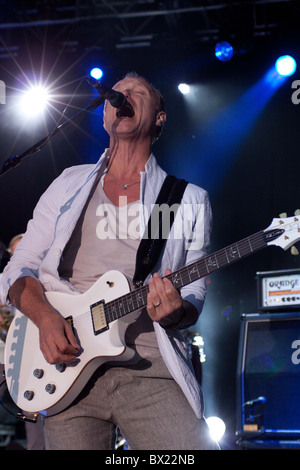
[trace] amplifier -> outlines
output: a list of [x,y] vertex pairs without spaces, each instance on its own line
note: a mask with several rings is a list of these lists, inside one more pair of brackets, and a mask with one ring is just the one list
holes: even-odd
[[273,440],[278,446],[280,441],[284,441],[284,446],[288,445],[288,441],[300,443],[300,412],[299,401],[300,379],[300,312],[275,312],[263,314],[259,313],[241,315],[241,324],[237,376],[237,434],[240,445],[249,445],[250,440],[256,447],[262,440],[268,447]]
[[300,310],[300,269],[285,270],[262,272],[256,272],[257,284],[257,291],[258,299],[257,303],[258,311],[263,312]]

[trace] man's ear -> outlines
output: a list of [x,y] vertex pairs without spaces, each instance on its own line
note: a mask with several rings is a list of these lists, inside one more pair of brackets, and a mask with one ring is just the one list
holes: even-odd
[[103,127],[107,133],[107,129],[105,123],[105,115],[107,103],[107,100],[104,101],[103,110]]
[[166,120],[166,113],[164,111],[160,111],[157,115],[156,122],[156,126],[162,127]]

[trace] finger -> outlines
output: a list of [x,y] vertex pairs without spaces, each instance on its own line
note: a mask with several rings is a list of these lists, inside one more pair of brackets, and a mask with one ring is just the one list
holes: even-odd
[[50,335],[43,339],[41,339],[41,349],[47,362],[51,364],[55,364],[63,362],[71,362],[77,359],[78,348],[76,348],[72,345],[70,343],[65,335],[65,331],[56,331],[56,335]]
[[154,298],[152,297],[154,301],[157,299],[163,303],[164,303],[168,302],[168,298],[166,294],[165,285],[164,281],[158,273],[155,273],[153,276],[153,283],[155,287],[155,292],[156,290],[157,297]]
[[53,342],[49,344],[44,344],[42,351],[47,362],[51,364],[56,364],[64,362],[71,362],[77,359],[76,354],[69,350],[68,345],[67,343],[59,342],[59,345],[54,342]]
[[[156,290],[159,298],[161,299],[165,314],[169,314],[173,312],[173,310],[180,308],[182,305],[182,299],[180,294],[177,289],[173,286],[172,282],[166,277],[162,278],[156,273],[153,277]],[[169,274],[171,270],[167,270],[165,274]]]
[[57,348],[54,348],[50,351],[45,353],[44,355],[47,362],[51,364],[70,363],[76,360],[77,356],[76,355],[63,353],[56,347]]
[[79,351],[80,347],[74,334],[72,326],[68,323],[67,322],[65,329],[66,338],[67,338],[70,348],[70,352],[74,353],[75,354]]
[[150,295],[150,293],[148,293],[147,300],[147,310],[148,314],[153,321],[157,321],[156,322],[161,320],[162,316],[160,313],[160,311],[159,307],[155,307],[154,303]]
[[[150,311],[151,318],[160,319],[167,315],[171,314],[175,310],[182,306],[182,300],[180,295],[174,287],[169,279],[162,279],[157,272],[153,276],[151,284],[150,296],[157,311],[156,312]],[[169,273],[169,270],[166,272]]]
[[170,280],[166,278],[163,278],[163,281],[165,290],[165,294],[167,298],[171,304],[176,304],[177,306],[182,303],[182,299],[180,294],[178,290],[175,288]]
[[162,301],[162,300],[157,290],[156,282],[153,276],[149,281],[149,296],[152,302],[154,307],[157,306],[157,308]]
[[62,341],[58,341],[56,345],[56,350],[52,351],[54,352],[54,358],[55,362],[70,362],[76,360],[77,358],[78,349],[71,345],[67,339],[68,338],[64,338],[60,340]]
[[180,292],[176,289],[171,281],[168,277],[172,272],[169,268],[165,272],[165,278],[164,276],[163,281],[165,284],[166,294],[168,297],[172,302],[176,302],[176,304],[180,303],[181,306],[182,304],[182,298]]

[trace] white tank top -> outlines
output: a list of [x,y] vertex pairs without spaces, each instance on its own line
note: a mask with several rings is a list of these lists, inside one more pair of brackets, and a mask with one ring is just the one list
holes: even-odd
[[[72,235],[63,253],[59,268],[59,273],[62,278],[66,279],[81,292],[88,290],[98,279],[101,275],[110,270],[115,269],[123,273],[131,282],[134,274],[136,255],[140,240],[139,214],[141,202],[137,201],[126,205],[126,199],[122,199],[119,207],[115,206],[106,195],[100,181],[93,190],[79,219]],[[135,322],[128,326],[126,333],[126,344],[136,350],[137,354],[135,360],[140,357],[148,358],[155,357],[159,354],[158,347],[152,321],[144,308]],[[126,198],[125,194],[122,198]]]

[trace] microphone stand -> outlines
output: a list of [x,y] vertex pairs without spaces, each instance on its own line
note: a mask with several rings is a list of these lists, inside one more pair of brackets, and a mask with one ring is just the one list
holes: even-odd
[[81,116],[84,113],[97,108],[102,104],[105,100],[101,95],[93,100],[90,104],[81,110],[66,121],[54,128],[54,130],[49,134],[29,148],[22,153],[18,155],[11,157],[5,161],[0,171],[0,177],[10,169],[18,165],[21,161],[25,157],[41,150],[48,142],[55,135]]

